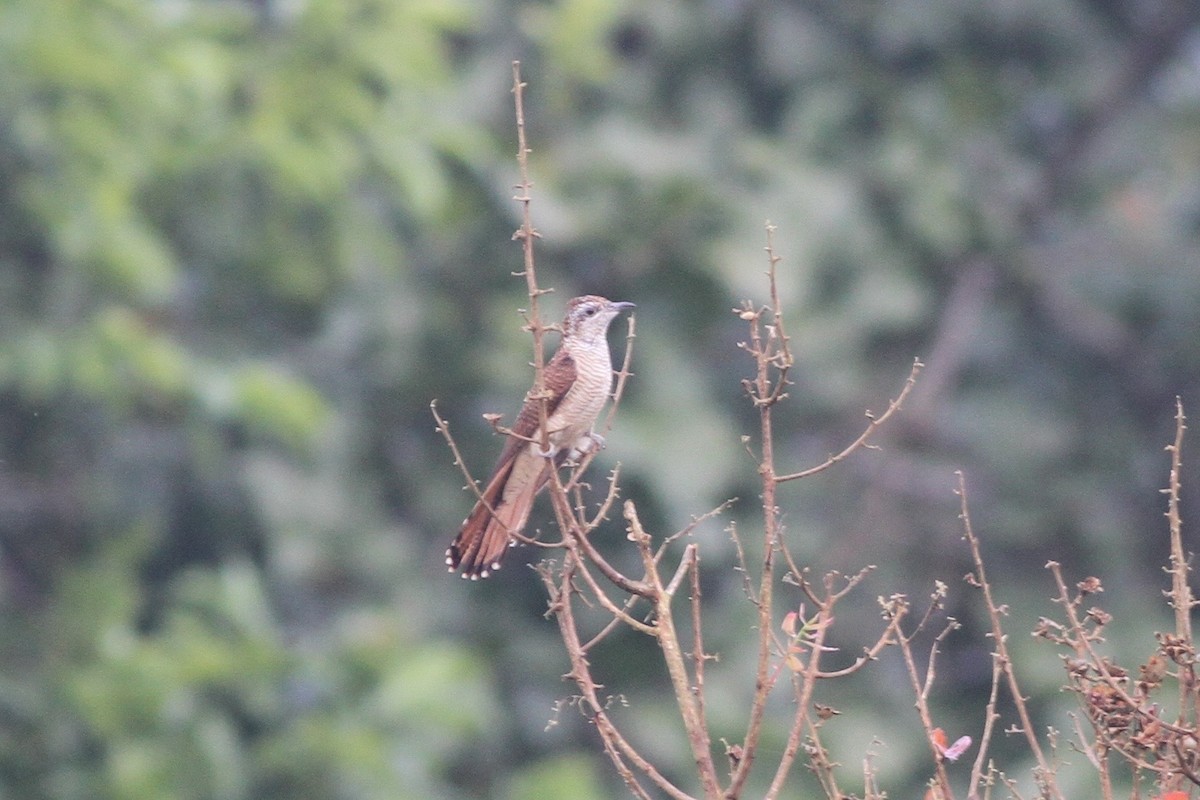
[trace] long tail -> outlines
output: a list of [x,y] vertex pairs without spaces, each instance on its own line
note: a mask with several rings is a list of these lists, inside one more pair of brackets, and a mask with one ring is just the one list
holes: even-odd
[[[537,493],[548,480],[551,468],[549,462],[540,463],[541,471],[535,480],[524,474],[525,469],[514,469],[523,456],[518,456],[507,463],[499,465],[475,506],[464,522],[460,531],[446,552],[446,564],[451,572],[461,571],[463,578],[477,579],[488,577],[491,572],[500,568],[502,560],[515,534],[519,534],[526,524]],[[520,482],[519,486],[514,484],[514,491],[506,497],[506,492],[511,479]]]

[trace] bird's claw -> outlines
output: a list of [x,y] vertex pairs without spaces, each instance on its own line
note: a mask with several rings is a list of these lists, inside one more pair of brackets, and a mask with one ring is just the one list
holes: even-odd
[[568,455],[566,463],[572,465],[577,465],[582,457],[587,454],[604,448],[605,444],[605,438],[598,433],[590,432],[578,438],[574,443]]

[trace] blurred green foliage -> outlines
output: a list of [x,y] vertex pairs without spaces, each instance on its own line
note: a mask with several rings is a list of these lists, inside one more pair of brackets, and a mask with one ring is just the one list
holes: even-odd
[[[1200,399],[1200,74],[1195,57],[1200,5],[1171,2],[826,2],[263,0],[14,0],[0,5],[0,740],[0,798],[141,798],[600,797],[622,792],[572,708],[554,710],[565,669],[524,549],[485,586],[444,576],[440,554],[470,502],[427,413],[436,397],[477,476],[498,449],[479,413],[514,411],[530,381],[518,267],[510,61],[524,62],[541,279],[557,289],[548,306],[589,291],[639,303],[635,376],[598,471],[620,459],[625,489],[657,536],[735,495],[734,519],[751,524],[755,470],[738,440],[752,425],[737,383],[749,370],[731,307],[764,294],[763,222],[778,224],[782,288],[797,357],[796,384],[778,417],[781,456],[800,469],[843,447],[900,386],[914,356],[929,364],[907,410],[871,453],[783,494],[792,547],[816,570],[881,567],[836,634],[848,658],[878,625],[873,594],[926,594],[935,577],[952,583],[952,612],[967,624],[943,656],[940,694],[948,732],[978,729],[990,663],[982,623],[965,587],[952,470],[964,469],[999,593],[1012,600],[1016,641],[1050,592],[1041,564],[1054,557],[1077,575],[1102,574],[1119,621],[1113,645],[1138,655],[1163,612],[1161,487],[1174,398]],[[822,698],[847,712],[827,728],[851,765],[879,738],[882,783],[912,794],[926,773],[903,671],[887,662]],[[715,665],[713,717],[735,737],[744,715],[747,611],[731,569],[732,548],[719,520],[700,528]],[[618,713],[673,772],[688,768],[653,653],[626,638],[595,655],[631,705]],[[1057,659],[1029,643],[1023,666],[1047,723],[1063,724]],[[616,523],[605,549],[621,557]]]

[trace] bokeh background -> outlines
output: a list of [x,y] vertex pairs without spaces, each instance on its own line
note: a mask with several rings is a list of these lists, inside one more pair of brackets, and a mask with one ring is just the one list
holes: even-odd
[[[739,440],[754,424],[738,382],[750,371],[734,306],[766,297],[765,221],[776,224],[781,286],[797,361],[790,398],[776,416],[782,468],[808,467],[844,445],[899,391],[915,357],[928,364],[907,407],[866,454],[782,493],[790,546],[816,572],[878,568],[840,614],[835,639],[847,659],[879,629],[876,595],[926,597],[937,579],[950,585],[949,612],[965,623],[943,652],[934,707],[949,735],[979,734],[990,665],[986,618],[968,586],[953,471],[965,471],[977,527],[1039,724],[1070,729],[1058,655],[1027,635],[1037,615],[1054,613],[1045,561],[1059,559],[1070,577],[1101,576],[1115,621],[1108,648],[1132,665],[1151,653],[1154,630],[1167,627],[1163,497],[1175,396],[1200,415],[1200,5],[1188,0],[562,0],[4,0],[0,11],[0,798],[598,798],[624,795],[570,699],[565,663],[525,548],[490,581],[474,585],[445,575],[441,554],[471,502],[427,409],[436,397],[476,474],[485,473],[500,444],[479,414],[515,411],[531,379],[518,246],[510,61],[524,62],[541,279],[553,317],[571,295],[593,292],[638,303],[635,376],[596,473],[621,461],[625,490],[658,536],[733,496],[733,510],[696,531],[706,563],[713,724],[734,742],[744,721],[754,634],[724,525],[754,531],[755,471]],[[893,654],[821,698],[843,712],[825,731],[851,792],[868,750],[893,797],[916,796],[930,769],[901,661]],[[598,672],[628,703],[616,715],[670,775],[687,775],[688,756],[651,642],[628,635],[595,655]],[[1000,739],[996,752],[1011,775],[1029,779],[1019,744]],[[781,695],[765,748],[779,749],[790,707]],[[604,529],[606,552],[628,547],[615,520]],[[1186,470],[1184,509],[1197,508],[1195,470]],[[797,768],[794,797],[816,791]]]

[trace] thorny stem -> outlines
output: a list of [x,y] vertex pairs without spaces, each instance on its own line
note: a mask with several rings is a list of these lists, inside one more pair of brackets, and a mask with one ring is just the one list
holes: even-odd
[[1006,681],[1020,720],[1022,733],[1037,763],[1037,777],[1050,797],[1063,798],[1056,784],[1054,768],[1047,759],[1032,724],[1025,697],[1021,694],[1007,646],[1007,637],[1001,623],[1002,608],[996,604],[986,575],[979,542],[971,524],[964,474],[957,471],[958,485],[956,491],[960,498],[960,518],[963,524],[964,536],[971,551],[974,568],[971,580],[982,592],[992,628],[991,635],[995,645],[993,656],[997,661]]
[[832,622],[832,608],[839,596],[832,591],[831,576],[826,576],[826,599],[819,611],[814,637],[810,645],[810,657],[801,676],[793,676],[796,710],[783,755],[766,796],[770,800],[779,797],[794,761],[799,752],[804,729],[810,723],[809,712],[819,672],[820,654],[824,652],[826,636]]
[[574,515],[557,473],[552,473],[550,494],[556,517],[556,521],[573,548],[577,548],[586,559],[596,566],[606,579],[628,594],[641,596],[653,602],[653,587],[646,581],[640,581],[629,578],[614,567],[596,550],[589,537],[590,529]]
[[[777,554],[782,553],[792,574],[819,607],[816,637],[811,643],[811,655],[802,674],[793,674],[796,709],[785,750],[776,769],[767,797],[777,797],[799,752],[804,731],[812,724],[809,711],[817,680],[826,676],[820,669],[820,655],[835,603],[854,587],[868,570],[848,580],[839,592],[832,585],[833,575],[827,575],[824,596],[816,597],[783,543],[783,528],[777,501],[778,484],[823,470],[866,444],[867,438],[899,408],[915,380],[921,362],[916,362],[905,388],[883,416],[873,422],[859,439],[842,453],[816,469],[786,476],[778,475],[775,463],[772,408],[787,395],[788,372],[793,362],[776,279],[779,258],[773,247],[774,226],[767,225],[768,278],[770,293],[768,308],[757,310],[748,303],[735,312],[750,325],[750,340],[741,346],[755,358],[756,376],[743,384],[759,413],[759,436],[758,473],[762,490],[763,552],[756,590],[738,536],[732,531],[740,567],[746,573],[746,594],[758,611],[759,642],[755,673],[755,685],[745,737],[739,749],[725,798],[740,797],[757,755],[767,700],[783,667],[771,668],[771,646],[776,642],[771,631]],[[847,672],[854,672],[892,641],[900,620],[894,619],[879,639]],[[763,324],[763,315],[769,315],[770,324]]]
[[520,61],[513,61],[512,66],[514,102],[518,140],[517,160],[521,182],[515,187],[518,193],[513,199],[521,205],[521,225],[512,237],[521,242],[523,254],[523,270],[516,274],[525,277],[528,297],[527,325],[533,340],[535,378],[530,397],[539,399],[539,426],[540,446],[543,452],[549,451],[549,433],[546,426],[548,397],[544,377],[545,355],[544,334],[547,329],[541,322],[538,298],[552,290],[539,288],[536,277],[533,241],[541,235],[533,227],[531,208],[532,199],[528,165],[528,149],[523,101],[526,84],[521,80]]
[[709,731],[706,707],[704,700],[705,662],[709,657],[704,650],[703,639],[699,552],[695,543],[688,545],[685,555],[685,562],[691,560],[691,567],[688,571],[690,575],[690,604],[691,608],[693,677],[694,693],[701,700],[698,704],[698,720],[703,730]]
[[[542,573],[551,596],[551,611],[557,617],[572,664],[571,678],[578,684],[610,756],[631,791],[640,798],[648,796],[629,769],[626,759],[669,795],[680,799],[688,797],[644,759],[617,731],[599,699],[574,617],[572,603],[578,592],[572,580],[579,575],[606,611],[625,624],[656,636],[663,653],[708,799],[720,797],[701,700],[693,694],[670,607],[673,592],[688,570],[696,570],[695,549],[690,549],[669,587],[664,587],[646,535],[630,502],[625,505],[631,533],[644,557],[645,578],[639,581],[626,577],[604,560],[592,545],[588,536],[616,497],[615,479],[595,519],[589,522],[584,509],[571,507],[571,493],[578,495],[579,478],[595,454],[589,453],[564,485],[556,469],[551,474],[551,497],[557,521],[568,549],[557,587],[546,572]],[[546,291],[538,288],[534,269],[533,240],[538,237],[530,216],[531,201],[522,89],[518,62],[513,62],[513,84],[518,132],[518,161],[521,179],[516,200],[522,204],[522,225],[513,238],[521,239],[524,255],[524,270],[530,302],[527,324],[534,337],[535,385],[530,397],[540,398],[540,436],[543,449],[548,445],[544,375],[543,327],[538,314],[538,298]],[[587,564],[594,565],[613,585],[630,595],[644,597],[654,605],[654,623],[643,624],[628,615],[629,601],[617,605],[593,576]],[[625,357],[618,376],[613,405],[605,422],[608,429],[630,373],[634,323],[630,318]]]
[[[930,650],[925,675],[923,681],[913,654],[911,643],[913,638],[928,619],[928,614],[917,628],[911,635],[899,637],[899,645],[916,697],[916,707],[934,759],[936,783],[945,799],[952,797],[951,791],[943,757],[933,742],[934,725],[928,702],[929,696],[936,674],[936,658],[939,652],[939,646],[948,634],[958,627],[957,623],[948,624],[935,638]],[[930,607],[930,611],[937,607],[940,598],[935,594],[935,603]]]
[[999,689],[1003,672],[1000,658],[993,653],[993,665],[989,697],[986,707],[984,724],[975,761],[973,762],[968,794],[968,800],[978,800],[978,791],[984,780],[984,771],[991,738],[993,734],[995,723],[1000,717],[996,710],[999,696]]
[[[780,325],[768,326],[768,345],[763,345],[760,332],[760,314],[743,315],[751,324],[751,351],[756,360],[756,375],[749,389],[759,413],[760,456],[758,469],[762,488],[762,509],[764,529],[764,545],[757,597],[759,641],[755,677],[755,688],[741,756],[725,796],[732,798],[738,797],[748,777],[756,756],[767,698],[774,682],[769,676],[775,558],[781,539],[779,513],[776,502],[777,481],[774,462],[774,438],[771,408],[783,393],[776,390],[787,379],[781,374],[776,389],[772,388],[772,347],[781,341],[784,358],[780,363],[781,373],[788,367],[786,344]],[[781,318],[782,311],[775,280],[775,271],[780,259],[774,252],[772,238],[773,226],[767,225],[768,272],[771,291],[770,301],[773,321]]]
[[[1181,489],[1182,447],[1186,423],[1181,399],[1176,397],[1176,432],[1174,442],[1166,448],[1171,456],[1168,486],[1164,491],[1168,498],[1168,509],[1166,513],[1170,535],[1170,572],[1172,587],[1169,597],[1174,610],[1176,634],[1183,641],[1192,643],[1191,610],[1195,605],[1188,580],[1190,565],[1182,542],[1182,519],[1179,507],[1179,498]],[[1186,726],[1195,723],[1195,704],[1189,701],[1190,694],[1196,683],[1195,664],[1190,660],[1180,666],[1178,685],[1180,695],[1177,725]]]
[[810,763],[810,769],[817,777],[827,798],[842,798],[846,795],[839,789],[833,763],[829,757],[829,753],[823,744],[819,732],[819,726],[810,718],[807,723],[809,744],[807,749]]
[[[1160,649],[1154,658],[1168,658],[1178,665],[1175,677],[1180,695],[1179,706],[1174,723],[1163,718],[1157,704],[1148,703],[1148,694],[1162,679],[1152,678],[1149,663],[1140,667],[1142,676],[1131,693],[1127,671],[1097,651],[1098,630],[1090,627],[1095,612],[1087,611],[1087,621],[1080,613],[1088,582],[1079,584],[1079,591],[1072,596],[1058,563],[1052,560],[1045,565],[1053,574],[1058,594],[1055,601],[1063,607],[1067,625],[1054,625],[1059,632],[1046,637],[1071,648],[1083,671],[1095,672],[1095,685],[1091,687],[1073,675],[1072,685],[1080,694],[1091,721],[1095,739],[1090,743],[1076,719],[1076,728],[1082,750],[1099,772],[1106,798],[1112,795],[1107,754],[1117,753],[1132,770],[1135,783],[1146,773],[1154,774],[1157,787],[1168,795],[1185,778],[1193,784],[1200,785],[1195,763],[1196,737],[1195,651],[1189,610],[1196,605],[1188,580],[1190,565],[1182,544],[1182,520],[1179,507],[1182,444],[1186,423],[1181,401],[1176,398],[1175,439],[1165,448],[1171,455],[1168,485],[1165,489],[1171,552],[1167,571],[1171,576],[1171,589],[1165,593],[1175,613],[1174,635],[1159,634]],[[1118,708],[1121,716],[1107,714],[1107,708]]]
[[607,714],[607,703],[601,700],[597,692],[597,684],[591,679],[590,667],[584,655],[570,599],[575,591],[571,583],[573,573],[572,556],[568,555],[557,584],[549,568],[541,571],[542,578],[550,596],[551,607],[559,624],[560,633],[566,645],[572,668],[568,676],[576,682],[592,715],[591,719],[600,733],[606,751],[628,787],[635,796],[649,800],[650,796],[640,784],[626,763],[626,759],[644,774],[669,796],[675,800],[694,800],[664,776],[625,739]]
[[703,696],[693,688],[688,673],[684,654],[675,626],[671,603],[673,596],[664,586],[650,546],[650,537],[644,530],[633,503],[626,501],[624,514],[629,524],[629,534],[641,554],[647,582],[653,588],[651,600],[655,607],[653,626],[670,679],[704,792],[704,796],[710,800],[718,800],[721,796],[707,728],[704,723]]
[[924,366],[920,360],[916,359],[900,393],[895,399],[890,401],[884,413],[877,417],[868,412],[869,423],[860,436],[840,452],[827,458],[825,462],[810,468],[776,477],[778,482],[784,482],[806,478],[821,472],[844,460],[859,449],[865,446],[872,435],[894,414],[901,409],[903,403],[915,386],[917,377]]
[[454,465],[459,467],[467,482],[467,487],[473,491],[478,501],[484,503],[490,513],[494,515],[494,511],[484,498],[477,482],[473,477],[467,467],[455,440],[450,433],[449,424],[440,414],[437,409],[437,399],[430,401],[430,410],[436,421],[436,429],[444,438],[451,451]]

